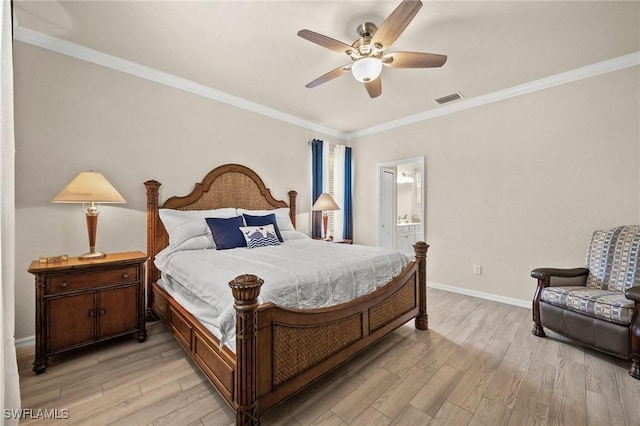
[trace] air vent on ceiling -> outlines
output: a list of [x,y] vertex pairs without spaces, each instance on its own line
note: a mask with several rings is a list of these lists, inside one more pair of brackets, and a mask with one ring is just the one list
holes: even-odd
[[436,99],[435,98],[435,103],[442,104],[450,102],[460,99],[464,97],[460,92],[455,92],[455,93]]

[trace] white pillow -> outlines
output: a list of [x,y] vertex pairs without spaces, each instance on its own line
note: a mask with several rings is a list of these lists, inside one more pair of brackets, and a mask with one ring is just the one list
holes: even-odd
[[205,220],[207,217],[226,218],[233,217],[237,215],[235,208],[221,208],[223,209],[205,210],[195,210],[185,211],[169,209],[159,209],[159,216],[169,236],[169,245],[172,249],[185,250],[215,248],[215,244],[212,237],[210,229]]
[[295,231],[289,215],[290,209],[285,207],[271,210],[257,210],[237,209],[237,214],[240,215],[245,214],[255,216],[262,216],[270,214],[275,213],[276,219],[277,224],[280,231]]
[[281,235],[282,235],[284,241],[290,240],[305,239],[311,239],[310,237],[298,231],[281,231]]

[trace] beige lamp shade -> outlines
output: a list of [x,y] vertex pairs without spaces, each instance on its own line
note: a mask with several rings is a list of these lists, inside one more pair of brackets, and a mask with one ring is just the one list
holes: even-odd
[[314,211],[339,210],[340,208],[333,199],[330,194],[326,193],[322,193],[318,198],[312,207],[313,212]]
[[86,202],[113,203],[127,203],[121,195],[107,180],[101,173],[93,172],[82,172],[77,176],[51,201],[55,203],[81,203]]

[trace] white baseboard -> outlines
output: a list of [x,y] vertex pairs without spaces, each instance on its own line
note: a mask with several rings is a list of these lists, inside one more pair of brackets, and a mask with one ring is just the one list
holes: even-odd
[[15,340],[15,344],[16,348],[25,348],[33,346],[35,346],[35,336],[29,336],[23,338],[17,339]]
[[531,309],[532,304],[532,300],[523,300],[501,296],[489,293],[472,290],[428,281],[428,287],[449,292],[466,295],[478,298],[521,307]]

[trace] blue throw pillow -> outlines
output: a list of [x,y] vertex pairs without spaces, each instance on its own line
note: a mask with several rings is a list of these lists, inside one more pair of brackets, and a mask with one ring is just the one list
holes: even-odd
[[278,228],[275,214],[270,214],[262,216],[255,216],[244,214],[243,215],[247,226],[263,226],[271,224],[273,225],[277,237],[280,242],[284,241],[281,235],[279,228]]
[[208,225],[211,230],[214,241],[218,250],[229,249],[239,247],[246,247],[246,242],[240,227],[244,226],[243,220],[241,216],[237,216],[230,218],[207,218],[205,219]]

